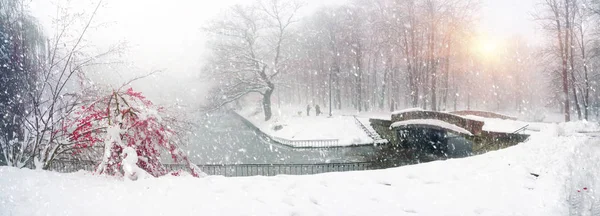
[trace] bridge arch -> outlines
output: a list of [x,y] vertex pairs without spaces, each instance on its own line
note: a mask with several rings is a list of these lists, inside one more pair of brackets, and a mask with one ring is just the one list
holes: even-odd
[[412,120],[425,119],[433,119],[442,121],[450,124],[455,125],[468,131],[474,135],[478,135],[482,133],[483,129],[484,122],[465,118],[461,116],[456,115],[449,113],[423,110],[411,109],[412,110],[402,111],[392,113],[391,120],[392,123]]

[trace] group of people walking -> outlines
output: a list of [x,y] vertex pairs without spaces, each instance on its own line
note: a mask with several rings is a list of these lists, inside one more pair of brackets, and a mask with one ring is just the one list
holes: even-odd
[[[315,112],[316,116],[318,116],[322,113],[319,105],[315,105]],[[307,105],[306,112],[307,116],[310,116],[310,112],[312,107],[309,105],[311,104]]]

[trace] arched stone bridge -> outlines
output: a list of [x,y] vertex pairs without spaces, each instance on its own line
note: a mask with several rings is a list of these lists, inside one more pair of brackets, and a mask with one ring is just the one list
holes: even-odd
[[431,111],[419,110],[410,110],[408,111],[404,111],[393,113],[391,117],[391,123],[395,122],[411,120],[426,119],[434,119],[446,122],[457,126],[466,129],[474,135],[478,135],[482,133],[484,122],[465,118],[457,115],[448,113]]

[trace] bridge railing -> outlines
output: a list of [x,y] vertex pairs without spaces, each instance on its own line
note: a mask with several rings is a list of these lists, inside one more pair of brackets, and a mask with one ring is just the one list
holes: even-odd
[[[310,164],[237,164],[197,165],[203,172],[209,175],[219,175],[229,177],[256,176],[294,175],[308,175],[331,172],[343,172],[350,171],[371,170],[376,168],[371,163],[365,162],[354,162],[352,163],[332,163]],[[50,165],[50,170],[53,171],[65,173],[76,172],[80,170],[93,171],[97,165],[90,161],[55,161]],[[164,164],[165,168],[170,171],[187,170],[184,164]]]
[[364,131],[369,137],[373,139],[374,144],[383,144],[388,143],[388,140],[384,139],[375,131],[374,130],[370,130],[360,121],[356,115],[354,115],[352,116],[354,120],[356,125]]

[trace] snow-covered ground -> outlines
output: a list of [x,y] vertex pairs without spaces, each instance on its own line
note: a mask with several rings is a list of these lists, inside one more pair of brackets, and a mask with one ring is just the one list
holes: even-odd
[[[295,141],[320,140],[338,140],[334,143],[315,143],[316,147],[346,146],[357,145],[373,144],[374,140],[364,131],[360,127],[353,116],[335,115],[329,118],[327,114],[322,114],[319,116],[315,116],[314,109],[311,110],[311,116],[307,116],[305,111],[299,116],[297,109],[288,107],[279,109],[275,108],[272,119],[268,121],[264,121],[264,115],[260,112],[256,112],[255,109],[248,109],[238,112],[262,131],[270,136]],[[359,116],[359,121],[364,122],[368,122],[368,119],[363,119]],[[368,123],[365,127],[371,127]],[[303,147],[308,147],[303,144]]]
[[529,141],[506,149],[468,158],[447,160],[383,170],[323,174],[308,176],[290,176],[229,178],[214,176],[199,179],[191,177],[166,177],[127,181],[107,177],[95,176],[83,172],[68,174],[0,167],[0,215],[522,215],[526,216],[579,215],[600,215],[600,174],[600,138],[574,132],[585,126],[581,122],[550,126],[532,135]]
[[[333,110],[333,118],[327,118],[327,114],[323,114],[318,117],[314,116],[314,107],[311,111],[312,116],[306,116],[306,108],[291,105],[278,108],[274,108],[274,112],[272,120],[266,122],[262,120],[263,117],[262,112],[258,113],[255,109],[246,109],[239,112],[264,132],[272,136],[292,140],[317,140],[321,139],[328,140],[332,139],[340,141],[336,146],[344,146],[366,144],[373,143],[373,139],[370,137],[355,124],[352,116],[356,116],[368,129],[372,130],[368,120],[371,119],[377,119],[390,120],[393,114],[399,114],[405,112],[423,110],[419,108],[411,108],[390,112],[377,111],[359,112],[355,110]],[[484,122],[483,130],[487,131],[507,133],[512,133],[525,127],[526,128],[519,133],[530,134],[538,132],[550,126],[554,123],[544,122],[537,122],[527,121],[527,119],[533,120],[533,117],[529,118],[525,118],[524,114],[520,114],[520,119],[526,120],[508,120],[468,115],[463,117]],[[589,123],[582,123],[583,127],[577,130],[580,132],[600,132],[600,128],[595,124]],[[543,113],[544,116],[561,116],[555,113]],[[281,130],[273,130],[276,125],[284,126]],[[321,112],[327,113],[328,109]],[[297,114],[302,111],[301,115]]]
[[493,118],[487,118],[478,116],[468,115],[463,117],[474,120],[483,121],[484,123],[483,130],[488,131],[508,133],[512,133],[526,126],[526,128],[522,133],[530,134],[536,132],[538,132],[543,129],[553,124],[550,123],[536,122],[528,122],[517,120],[513,120]]
[[[514,132],[524,127],[526,129],[521,133],[530,134],[546,129],[545,128],[551,127],[555,123],[535,122],[529,122],[517,120],[507,120],[492,118],[486,118],[477,116],[467,115],[465,118],[482,121],[484,122],[483,130],[488,131],[510,133]],[[582,121],[575,125],[571,125],[570,129],[580,133],[600,132],[600,126],[595,123],[584,121]]]

